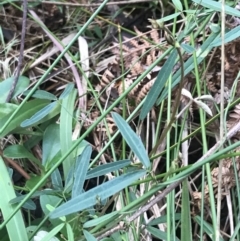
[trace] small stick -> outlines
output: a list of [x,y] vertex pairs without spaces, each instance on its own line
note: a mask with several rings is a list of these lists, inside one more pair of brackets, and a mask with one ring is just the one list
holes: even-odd
[[24,47],[26,31],[26,27],[27,11],[27,0],[23,0],[23,19],[22,24],[21,39],[20,50],[18,63],[16,73],[14,77],[14,79],[10,90],[6,99],[6,103],[8,103],[11,99],[13,95],[15,89],[18,82],[18,81],[20,74],[21,69],[24,55]]

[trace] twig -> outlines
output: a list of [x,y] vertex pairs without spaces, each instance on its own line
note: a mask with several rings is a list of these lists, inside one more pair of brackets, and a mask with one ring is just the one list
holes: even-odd
[[23,19],[22,24],[21,39],[20,50],[18,63],[16,73],[14,77],[14,79],[10,90],[6,99],[6,103],[10,101],[12,97],[17,84],[19,78],[22,65],[24,54],[24,46],[25,42],[26,28],[27,10],[27,0],[23,0]]
[[11,159],[10,158],[6,158],[6,156],[4,159],[19,173],[27,180],[30,180],[31,177],[30,176],[24,169]]
[[20,166],[14,161],[10,158],[4,157],[3,152],[0,148],[0,154],[3,158],[5,162],[7,162],[18,172],[26,179],[28,180],[30,179],[30,175]]

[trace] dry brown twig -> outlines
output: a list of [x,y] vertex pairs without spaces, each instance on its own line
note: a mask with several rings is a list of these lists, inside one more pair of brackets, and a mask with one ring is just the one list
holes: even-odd
[[26,31],[27,13],[27,0],[23,0],[23,17],[22,26],[21,37],[20,50],[18,63],[16,73],[14,77],[12,85],[5,102],[8,103],[11,99],[13,95],[15,89],[18,82],[18,81],[20,74],[21,69],[24,56],[24,49],[25,39]]

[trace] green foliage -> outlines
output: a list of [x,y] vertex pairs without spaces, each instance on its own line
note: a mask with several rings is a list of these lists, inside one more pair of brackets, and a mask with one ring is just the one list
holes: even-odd
[[137,135],[130,127],[121,116],[116,113],[112,113],[113,119],[114,117],[115,122],[119,129],[119,130],[126,141],[136,155],[145,167],[145,168],[149,168],[150,166],[150,162],[144,147],[143,144],[141,140]]
[[[108,1],[105,0],[94,13],[89,13],[86,9],[76,7],[76,11],[70,12],[77,20],[79,12],[84,14],[84,24],[70,26],[71,29],[81,26],[76,35],[59,54],[49,59],[48,64],[52,63],[36,83],[28,90],[31,80],[21,74],[10,104],[4,102],[13,83],[13,76],[0,82],[0,132],[2,147],[0,162],[0,187],[1,191],[0,206],[2,217],[0,228],[1,241],[35,240],[39,230],[46,230],[42,241],[61,240],[83,240],[92,241],[116,228],[115,232],[102,239],[103,241],[142,240],[144,234],[163,240],[193,240],[193,223],[199,226],[198,235],[202,241],[205,234],[212,240],[216,240],[218,232],[216,218],[216,206],[213,187],[209,185],[209,198],[212,223],[206,222],[202,202],[201,216],[192,214],[193,205],[190,199],[188,177],[201,172],[203,176],[201,186],[211,182],[211,168],[215,168],[219,160],[236,156],[232,151],[239,147],[239,142],[227,145],[202,159],[184,167],[171,169],[172,165],[188,158],[189,150],[185,154],[180,144],[186,141],[201,140],[203,153],[209,152],[206,136],[216,135],[206,127],[211,121],[215,121],[219,116],[204,101],[212,100],[204,85],[207,74],[207,64],[212,51],[222,45],[221,28],[214,13],[222,11],[222,2],[208,0],[193,0],[191,7],[187,1],[174,0],[163,2],[163,8],[170,6],[173,11],[159,19],[150,21],[155,27],[165,29],[164,40],[154,44],[146,53],[142,51],[142,59],[147,58],[150,51],[155,54],[154,49],[161,49],[161,54],[148,66],[144,66],[141,74],[132,77],[133,81],[131,86],[124,86],[124,80],[128,79],[133,67],[124,70],[124,52],[129,46],[120,43],[121,49],[119,66],[113,65],[118,75],[106,88],[107,98],[103,108],[100,101],[102,97],[94,84],[96,77],[103,74],[94,69],[98,63],[97,53],[105,49],[104,39],[112,34],[110,25],[118,28],[119,40],[123,31],[132,32],[98,14]],[[81,77],[76,89],[74,83],[68,83],[63,90],[42,90],[49,85],[42,85],[54,73],[55,69],[65,67],[64,55],[72,60],[74,67],[72,73],[75,81],[80,72]],[[133,106],[128,96],[129,92],[144,84],[147,76],[151,75],[157,66],[156,80],[140,104]],[[194,77],[188,90],[181,89],[181,96],[186,97],[189,103],[183,109],[178,105],[178,112],[172,116],[170,111],[175,100],[171,93],[179,90],[179,83],[190,75]],[[76,51],[76,39],[84,34],[89,43],[88,47],[94,46],[92,53],[95,58]],[[6,168],[7,161],[14,163],[31,178],[27,180],[22,180],[12,184],[13,169]],[[238,25],[230,30],[226,29],[224,40],[225,45],[239,38],[240,29]],[[190,126],[187,111],[192,103],[196,104],[199,123]],[[240,201],[239,187],[233,193],[233,215],[237,221]],[[240,17],[239,12],[232,3],[224,8],[228,15]],[[183,182],[178,197],[167,189],[179,181]],[[239,98],[233,102],[234,92],[232,88],[228,109],[240,102]],[[231,239],[239,240],[239,225],[235,225]],[[156,16],[156,9],[162,11],[155,0],[148,4]],[[105,122],[110,119],[117,130],[112,134]],[[124,87],[119,96],[112,98],[121,81]],[[119,8],[114,14],[118,16],[125,15],[128,8]],[[34,73],[29,63],[23,68],[23,74]],[[94,102],[90,109],[87,102],[84,110],[79,103],[85,102],[85,96],[89,102]],[[86,67],[82,57],[92,60],[91,68]],[[38,207],[43,215],[33,220],[35,215],[31,211],[38,211]],[[176,66],[183,55],[188,57],[182,61],[182,69]],[[58,40],[60,32],[56,31],[56,36],[52,33],[52,37]],[[160,140],[168,122],[170,127]],[[186,128],[189,136],[182,138]],[[97,118],[91,114],[100,111]],[[142,41],[139,36],[134,44]],[[184,21],[184,25],[180,26],[180,19]],[[96,140],[97,145],[92,144],[92,139]],[[40,207],[36,204],[36,200],[40,200]],[[152,213],[156,214],[155,218],[149,217]],[[106,130],[103,136],[99,130]],[[137,5],[132,9],[141,10]],[[87,85],[87,93],[82,92]],[[147,206],[154,201],[155,206]],[[166,25],[171,26],[168,33]],[[156,149],[156,153],[153,147],[157,142]],[[166,205],[166,212],[161,210]],[[28,218],[24,218],[23,213],[27,214]],[[180,236],[176,230],[182,231]],[[214,116],[209,121],[209,115]],[[219,240],[225,239],[220,236]]]
[[[10,178],[2,157],[0,157],[0,174],[1,172],[0,179],[1,194],[0,203],[0,208],[4,219],[5,219],[11,215],[15,208],[11,205],[9,205],[9,201],[14,198],[16,197],[12,182]],[[6,223],[6,229],[8,233],[9,239],[12,240],[26,241],[27,239],[27,235],[24,222],[22,215],[20,211],[18,211],[11,219],[7,225]],[[6,233],[2,235],[5,237]]]
[[[14,77],[11,77],[6,79],[2,81],[1,80],[0,87],[0,103],[4,103],[5,102],[14,80]],[[24,76],[19,76],[19,80],[14,91],[12,99],[13,98],[14,98],[24,91],[29,85],[30,81],[29,78],[28,78]]]

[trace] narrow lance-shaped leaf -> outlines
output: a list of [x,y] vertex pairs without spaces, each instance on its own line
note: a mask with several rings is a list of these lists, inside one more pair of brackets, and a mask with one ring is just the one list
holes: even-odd
[[[4,129],[2,133],[0,133],[0,137],[4,137],[6,135],[10,132],[19,127],[22,122],[27,119],[34,115],[34,114],[49,104],[49,102],[48,100],[44,100],[34,99],[36,100],[32,100],[24,104],[19,113],[10,123],[5,130]],[[13,111],[0,118],[0,126],[3,126],[4,124],[12,114],[13,112]]]
[[[14,77],[10,77],[0,82],[0,103],[4,103],[5,102],[12,85],[13,85]],[[12,97],[13,98],[20,94],[22,92],[29,86],[30,80],[30,79],[24,76],[19,76],[19,80],[18,81]]]
[[143,144],[140,138],[131,128],[128,124],[120,115],[116,113],[112,113],[113,118],[123,137],[132,150],[138,158],[146,168],[150,167],[150,161],[148,157],[147,153]]
[[[12,182],[12,181],[9,176],[6,166],[1,156],[0,158],[0,188],[1,192],[0,205],[1,215],[3,220],[8,218],[15,211],[15,207],[11,205],[9,205],[9,201],[14,198],[16,197]],[[28,239],[23,219],[21,211],[18,211],[11,219],[6,226],[7,230],[8,230],[9,240],[13,240],[24,241],[28,240]]]
[[60,150],[60,136],[59,125],[55,124],[51,124],[53,125],[48,126],[44,133],[43,140],[43,148],[42,163],[46,168],[47,166]]
[[59,240],[55,238],[55,235],[59,233],[61,231],[65,224],[63,223],[59,224],[59,225],[55,227],[40,240],[43,241],[56,241]]
[[[77,90],[73,89],[70,93],[70,94],[65,97],[62,101],[61,111],[60,116],[60,140],[61,152],[63,156],[72,146],[72,129],[74,111],[74,107],[75,99],[77,94]],[[70,169],[74,164],[73,152],[63,161],[63,168],[64,178],[65,180]]]
[[66,223],[67,234],[68,236],[68,241],[74,241],[75,240],[74,237],[74,233],[72,229],[72,226],[68,223]]
[[89,166],[89,162],[91,157],[92,149],[90,145],[86,147],[83,152],[79,157],[77,157],[76,165],[74,173],[74,180],[72,192],[72,198],[76,197],[77,196],[82,193],[84,183],[86,179],[87,171]]
[[46,106],[35,114],[29,119],[26,120],[21,123],[21,127],[27,127],[33,125],[42,119],[46,116],[53,110],[57,103],[55,102],[54,102],[50,103],[50,104]]
[[84,223],[83,227],[86,228],[93,227],[94,225],[94,227],[101,223],[101,224],[106,221],[112,218],[116,218],[117,216],[118,214],[119,216],[119,211],[115,211],[110,213],[99,217],[86,222],[87,223]]
[[141,171],[130,172],[126,174],[122,175],[102,184],[68,201],[54,210],[50,215],[50,218],[56,218],[60,217],[86,209],[94,205],[100,200],[104,200],[109,197],[115,194],[121,190],[125,188],[141,177],[147,173],[143,170],[139,170]]
[[[238,26],[236,27],[230,31],[225,34],[224,37],[224,42],[225,44],[234,40],[240,36],[240,26]],[[217,47],[221,45],[222,43],[222,38],[220,38],[218,39],[211,44],[213,47]]]
[[[222,10],[222,3],[220,2],[215,1],[211,0],[194,0],[192,1],[198,4],[208,8],[212,10],[221,12]],[[226,5],[225,6],[225,13],[231,15],[231,16],[235,16],[240,17],[240,11],[231,7],[230,7]]]
[[182,4],[180,0],[172,0],[172,1],[174,5],[179,11],[183,11],[183,7]]
[[54,172],[51,175],[52,185],[55,190],[63,190],[63,187],[62,178],[58,168],[56,168]]
[[166,83],[172,71],[175,64],[176,59],[177,55],[177,51],[176,50],[172,51],[172,52],[167,60],[159,72],[157,76],[156,80],[153,85],[149,92],[143,105],[142,109],[140,113],[140,119],[143,120],[156,102],[157,99],[162,90]]
[[74,87],[74,85],[75,84],[72,83],[68,84],[60,96],[59,99],[62,99],[66,97],[70,94]]
[[41,164],[39,160],[30,152],[22,145],[10,145],[4,150],[3,155],[6,157],[15,159],[16,158],[27,158],[33,161],[40,166]]
[[[57,100],[57,97],[51,93],[48,92],[43,90],[37,90],[37,92],[36,90],[32,96],[33,97],[39,99],[53,100]],[[28,94],[31,90],[28,90],[24,91],[23,95],[27,96]]]
[[85,230],[83,230],[84,235],[87,241],[97,241],[97,240],[92,234]]
[[130,165],[131,161],[129,160],[121,160],[119,161],[113,162],[98,166],[87,172],[86,180],[87,179],[88,179],[101,176],[111,172],[113,172],[122,168],[128,165]]

